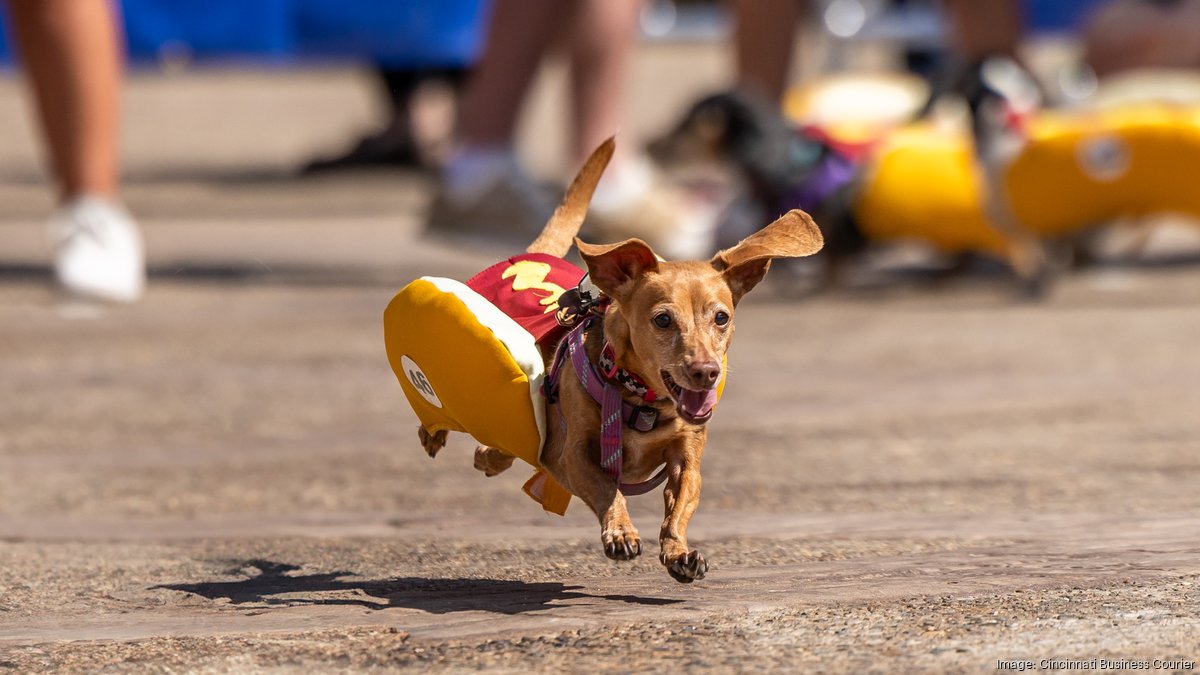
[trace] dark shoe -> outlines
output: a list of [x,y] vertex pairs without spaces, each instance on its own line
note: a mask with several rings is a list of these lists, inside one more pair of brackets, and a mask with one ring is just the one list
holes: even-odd
[[341,170],[355,170],[373,168],[396,168],[419,169],[424,168],[424,163],[415,145],[408,139],[399,141],[384,134],[379,134],[363,137],[349,152],[333,157],[319,158],[311,161],[301,169],[302,176]]

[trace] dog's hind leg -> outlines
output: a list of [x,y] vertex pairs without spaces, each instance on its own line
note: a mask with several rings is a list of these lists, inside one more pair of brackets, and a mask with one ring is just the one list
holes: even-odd
[[423,425],[418,428],[418,434],[420,442],[428,455],[432,458],[436,457],[437,453],[445,446],[448,434],[448,430],[442,430],[430,433]]
[[474,467],[489,477],[497,475],[510,468],[516,457],[495,448],[483,445],[478,445],[475,451],[474,460]]

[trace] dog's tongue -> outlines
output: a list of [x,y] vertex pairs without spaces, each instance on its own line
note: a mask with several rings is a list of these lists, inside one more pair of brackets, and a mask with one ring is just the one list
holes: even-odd
[[678,402],[680,406],[685,412],[694,417],[702,417],[711,412],[717,401],[717,391],[713,389],[696,391],[683,389]]

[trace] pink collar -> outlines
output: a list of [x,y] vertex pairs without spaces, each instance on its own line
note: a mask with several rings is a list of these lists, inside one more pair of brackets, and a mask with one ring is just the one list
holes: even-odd
[[646,382],[642,377],[617,365],[615,351],[610,343],[606,341],[596,362],[600,371],[604,376],[621,384],[629,391],[639,396],[647,403],[653,403],[658,399],[657,394]]

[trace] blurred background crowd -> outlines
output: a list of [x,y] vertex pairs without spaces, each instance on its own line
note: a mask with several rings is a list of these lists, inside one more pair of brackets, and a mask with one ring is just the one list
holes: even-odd
[[[382,102],[376,124],[338,150],[315,147],[289,178],[299,182],[331,175],[401,170],[430,175],[426,231],[458,241],[526,243],[546,220],[565,177],[605,138],[620,131],[619,151],[595,197],[587,233],[598,240],[640,236],[667,257],[701,257],[794,206],[822,214],[834,199],[851,199],[864,155],[887,130],[929,117],[947,101],[964,109],[979,137],[985,92],[1006,101],[1008,115],[1092,100],[1102,83],[1126,70],[1153,67],[1188,69],[1200,65],[1200,2],[1193,0],[613,0],[210,0],[205,2],[150,0],[8,0],[3,53],[26,76],[58,205],[48,218],[57,281],[73,294],[120,302],[136,301],[145,286],[145,255],[136,220],[121,199],[121,86],[128,67],[150,78],[198,68],[310,69],[347,61],[372,70]],[[666,97],[657,107],[661,129],[630,122],[628,97],[639,44],[674,42],[721,44],[731,65],[711,96],[681,104]],[[568,123],[560,174],[543,176],[516,141],[531,89],[546,60],[565,63],[564,94],[555,114]],[[989,67],[995,56],[1008,59],[1009,71]]]

